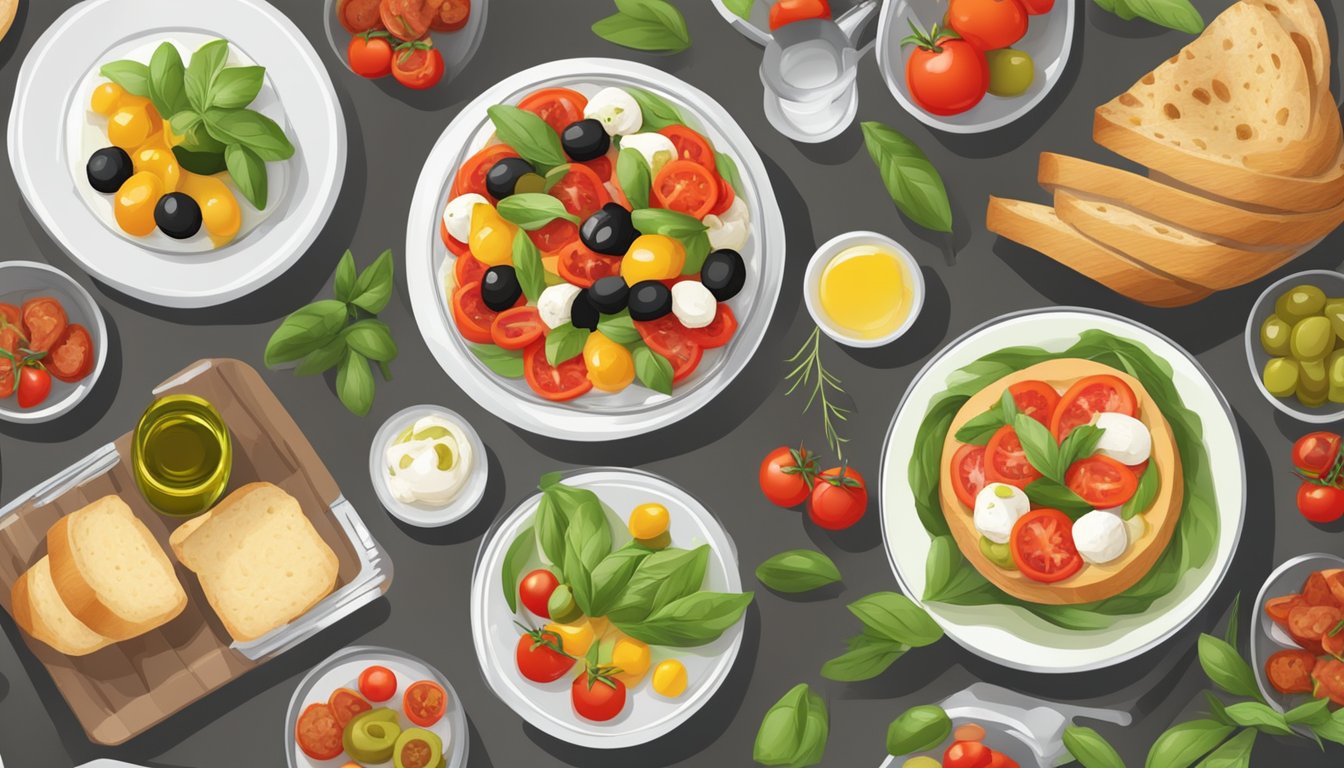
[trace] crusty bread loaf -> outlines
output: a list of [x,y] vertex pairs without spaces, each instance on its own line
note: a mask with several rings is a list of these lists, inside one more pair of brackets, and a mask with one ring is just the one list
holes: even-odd
[[83,656],[94,652],[113,642],[90,629],[71,613],[59,596],[52,581],[48,557],[44,556],[19,578],[11,588],[12,613],[16,622],[24,632],[61,653],[71,656]]
[[179,561],[198,575],[205,595],[229,634],[237,641],[251,641],[300,617],[333,590],[338,573],[338,558],[304,514],[297,500],[280,488],[268,483],[253,483],[237,489],[207,513],[177,528],[170,537],[170,545]]
[[1089,237],[1107,245],[1156,270],[1192,284],[1216,290],[1225,290],[1259,278],[1295,257],[1299,249],[1289,246],[1275,246],[1258,250],[1221,243],[1148,217],[1121,204],[1090,198],[1062,189],[1056,191],[1054,198],[1055,209],[1060,219]]
[[106,496],[58,520],[48,532],[47,543],[51,577],[57,592],[72,614],[93,631],[115,641],[129,639],[162,625],[176,617],[185,607],[187,599],[171,562],[152,534],[119,496]]
[[990,231],[1035,250],[1133,300],[1153,306],[1164,307],[1185,306],[1211,294],[1209,289],[1183,282],[1169,275],[1164,275],[1084,235],[1058,218],[1053,208],[1028,202],[991,197],[987,211],[986,224]]

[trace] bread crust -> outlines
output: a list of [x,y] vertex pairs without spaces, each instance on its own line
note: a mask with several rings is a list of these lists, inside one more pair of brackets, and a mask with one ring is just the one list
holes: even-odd
[[17,578],[11,590],[11,613],[19,627],[28,635],[67,656],[81,656],[93,653],[112,643],[111,639],[106,639],[100,644],[93,647],[78,647],[66,644],[59,635],[44,620],[31,601],[30,588],[30,580],[32,572],[31,568]]

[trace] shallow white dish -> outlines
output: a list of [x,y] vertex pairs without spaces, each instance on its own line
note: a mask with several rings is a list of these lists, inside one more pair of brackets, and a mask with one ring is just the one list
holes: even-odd
[[1272,598],[1299,593],[1308,576],[1317,570],[1344,568],[1344,558],[1334,555],[1317,553],[1299,555],[1284,562],[1269,575],[1256,598],[1252,615],[1247,623],[1251,626],[1250,637],[1251,665],[1261,694],[1270,705],[1283,712],[1311,700],[1308,694],[1281,694],[1269,684],[1265,671],[1265,664],[1271,655],[1282,650],[1301,649],[1299,645],[1267,615],[1264,609],[1265,603]]
[[[823,333],[839,343],[852,347],[869,348],[884,346],[903,336],[916,321],[922,309],[926,290],[922,271],[908,250],[890,237],[872,231],[855,231],[836,236],[819,247],[809,262],[804,275],[804,299],[809,313]],[[872,338],[856,337],[833,324],[820,305],[819,289],[823,270],[837,254],[849,248],[864,245],[881,246],[890,250],[902,264],[906,277],[911,283],[911,302],[906,318],[897,329],[882,337]]]
[[1202,610],[1226,574],[1239,539],[1245,515],[1246,480],[1241,446],[1230,409],[1220,391],[1193,357],[1162,334],[1117,315],[1084,308],[1054,308],[1014,313],[977,327],[950,344],[921,370],[902,400],[884,445],[882,465],[881,520],[887,554],[903,591],[918,602],[925,589],[929,536],[914,512],[914,497],[908,478],[916,434],[932,399],[946,390],[950,373],[995,350],[1022,345],[1061,351],[1075,342],[1083,329],[1098,329],[1142,344],[1173,367],[1173,379],[1186,407],[1201,418],[1219,519],[1218,539],[1208,564],[1185,575],[1175,590],[1156,601],[1146,613],[1116,617],[1108,629],[1095,631],[1071,631],[1052,625],[1020,608],[1004,605],[958,606],[933,602],[922,605],[952,640],[978,656],[1007,667],[1041,673],[1073,673],[1104,668],[1138,656],[1170,638]]
[[[1265,388],[1261,375],[1265,365],[1272,357],[1261,346],[1259,338],[1260,327],[1274,311],[1274,306],[1280,295],[1299,284],[1310,284],[1321,288],[1328,297],[1344,297],[1344,274],[1333,270],[1309,270],[1290,275],[1279,280],[1267,287],[1252,306],[1244,334],[1244,340],[1248,366],[1259,392],[1277,410],[1303,422],[1314,424],[1327,424],[1344,419],[1344,404],[1328,402],[1317,408],[1308,408],[1293,396],[1282,398],[1275,397]],[[1344,341],[1336,343],[1344,347]]]
[[[518,614],[509,610],[501,586],[503,560],[514,538],[532,521],[542,496],[538,492],[501,518],[484,540],[473,571],[470,611],[475,650],[485,678],[493,691],[520,717],[542,731],[562,741],[589,748],[616,749],[647,743],[676,729],[702,707],[725,681],[739,652],[743,630],[742,620],[709,645],[680,649],[653,648],[653,665],[664,658],[677,657],[686,667],[689,683],[686,692],[676,699],[665,699],[650,692],[648,676],[630,692],[626,709],[612,721],[597,724],[578,717],[572,709],[569,675],[549,684],[536,684],[521,677],[514,657],[520,632],[514,621],[536,620],[520,606]],[[595,468],[565,474],[562,482],[594,491],[605,505],[614,533],[618,535],[630,510],[640,503],[657,502],[669,508],[671,544],[685,549],[708,543],[711,548],[704,589],[738,593],[741,589],[736,549],[717,519],[691,495],[661,477],[631,469]],[[524,574],[543,565],[536,554],[522,570]]]
[[[531,68],[503,80],[464,107],[437,142],[426,161],[413,198],[407,227],[406,266],[411,303],[422,335],[442,368],[467,394],[490,413],[507,414],[511,425],[549,437],[579,441],[606,441],[643,434],[685,419],[714,398],[744,369],[765,334],[783,282],[785,249],[783,221],[763,163],[750,140],[723,108],[699,90],[657,69],[626,61],[593,58],[563,60]],[[465,159],[494,133],[485,108],[498,103],[514,103],[534,89],[559,86],[587,88],[589,93],[609,85],[642,87],[664,97],[681,109],[687,119],[699,123],[718,150],[735,158],[751,213],[751,238],[741,253],[747,265],[747,286],[729,302],[739,322],[739,331],[725,348],[706,351],[699,368],[668,397],[636,385],[616,394],[589,393],[570,403],[549,402],[534,394],[523,379],[507,380],[490,371],[473,355],[454,324],[441,277],[452,258],[439,237],[439,224],[454,174]]]
[[915,104],[906,81],[904,66],[913,47],[902,47],[901,40],[910,33],[909,21],[914,21],[921,29],[928,30],[934,22],[941,22],[947,7],[944,0],[886,0],[879,19],[876,49],[879,70],[889,89],[903,109],[927,126],[950,133],[971,134],[990,131],[1010,124],[1028,113],[1042,101],[1061,79],[1071,53],[1078,2],[1058,0],[1048,13],[1028,17],[1029,26],[1025,36],[1010,47],[1030,54],[1035,64],[1035,79],[1026,92],[1018,96],[1006,98],[986,94],[981,102],[971,109],[958,115],[942,116],[930,114]]
[[[488,461],[484,445],[477,433],[466,420],[454,411],[436,405],[420,405],[410,407],[396,413],[386,421],[375,436],[370,449],[370,479],[380,501],[392,516],[408,524],[420,527],[437,527],[451,523],[470,513],[483,497],[488,478]],[[385,451],[398,434],[419,419],[428,416],[437,416],[455,424],[465,436],[473,452],[473,464],[466,482],[453,500],[443,507],[404,503],[393,496],[386,481]]]
[[[467,22],[462,29],[451,32],[429,32],[432,42],[443,58],[445,69],[443,79],[437,87],[445,86],[463,71],[478,50],[484,35],[488,9],[488,0],[471,0],[471,9]],[[324,27],[327,39],[338,60],[350,71],[347,52],[352,35],[342,25],[336,16],[337,0],[324,0]]]
[[[397,693],[387,702],[370,702],[376,707],[389,707],[401,713],[401,696],[409,685],[419,680],[432,680],[442,686],[449,696],[446,714],[429,729],[442,739],[446,768],[463,768],[466,764],[469,746],[469,732],[463,703],[447,679],[436,669],[418,658],[394,649],[372,646],[351,646],[337,652],[309,672],[299,684],[290,702],[284,733],[288,768],[324,768],[344,765],[350,759],[344,755],[329,761],[315,761],[305,755],[296,744],[294,734],[299,715],[309,704],[326,702],[333,690],[343,687],[358,690],[358,677],[362,670],[371,665],[385,666],[397,675]],[[360,764],[372,768],[380,766],[392,767],[392,761],[376,764]],[[412,725],[402,714],[400,719],[403,729]]]
[[14,395],[0,400],[0,420],[18,423],[39,423],[53,420],[75,408],[94,387],[104,368],[107,356],[107,331],[102,312],[90,294],[67,274],[46,264],[27,261],[2,261],[0,265],[0,302],[21,305],[24,300],[42,296],[51,296],[60,301],[71,324],[78,323],[88,330],[94,346],[94,367],[90,374],[77,383],[67,383],[53,377],[51,395],[36,409],[19,409]]
[[[262,0],[222,0],[210,3],[184,3],[177,0],[87,0],[64,13],[35,44],[20,69],[8,131],[8,151],[19,188],[38,221],[68,255],[99,280],[130,296],[154,304],[182,308],[213,306],[256,291],[288,269],[316,239],[334,207],[345,174],[346,136],[344,117],[329,78],[311,45],[289,19]],[[92,211],[76,188],[69,169],[73,160],[81,167],[86,158],[70,158],[65,125],[74,100],[86,98],[79,88],[88,74],[132,41],[147,43],[183,30],[199,31],[223,39],[267,68],[267,81],[282,105],[296,154],[286,162],[284,195],[270,202],[275,212],[254,230],[223,248],[187,255],[165,253],[112,232]]]

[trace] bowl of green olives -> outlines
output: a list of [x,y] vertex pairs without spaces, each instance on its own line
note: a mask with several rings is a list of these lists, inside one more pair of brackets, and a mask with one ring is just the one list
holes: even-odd
[[1295,418],[1309,423],[1322,424],[1344,419],[1344,274],[1331,270],[1312,270],[1291,275],[1274,283],[1263,292],[1252,308],[1245,332],[1245,343],[1248,362],[1258,388],[1275,408]]

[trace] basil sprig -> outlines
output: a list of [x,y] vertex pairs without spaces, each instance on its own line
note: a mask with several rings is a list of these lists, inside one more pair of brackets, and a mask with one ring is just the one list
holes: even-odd
[[1036,419],[1018,412],[1013,419],[1014,429],[1022,445],[1029,463],[1044,476],[1027,485],[1025,491],[1029,498],[1038,505],[1056,508],[1074,517],[1088,512],[1093,508],[1066,485],[1065,478],[1069,467],[1077,460],[1091,455],[1105,430],[1091,425],[1082,425],[1074,428],[1062,443],[1057,443],[1052,433]]
[[820,672],[827,679],[849,682],[870,679],[880,674],[911,648],[930,645],[942,637],[943,632],[926,612],[903,595],[892,592],[880,592],[863,597],[847,607],[864,625],[863,633],[850,638],[847,652],[826,662]]
[[1100,8],[1126,21],[1140,17],[1154,24],[1190,34],[1198,34],[1204,30],[1205,23],[1200,13],[1189,0],[1093,0]]
[[618,45],[639,50],[672,53],[684,50],[692,44],[684,17],[678,9],[666,0],[615,0],[617,13],[599,20],[592,25],[592,31],[601,38]]
[[891,198],[902,213],[921,226],[939,232],[952,232],[952,214],[946,190],[941,177],[921,149],[912,141],[894,129],[877,122],[861,123],[867,149]]
[[799,593],[811,591],[840,581],[842,577],[834,562],[827,556],[814,550],[799,549],[782,552],[769,558],[758,566],[755,572],[757,579],[774,591],[785,593]]
[[789,691],[767,711],[763,718],[753,745],[753,760],[761,765],[801,767],[819,765],[823,757],[829,735],[829,717],[825,701],[805,684],[799,684]]

